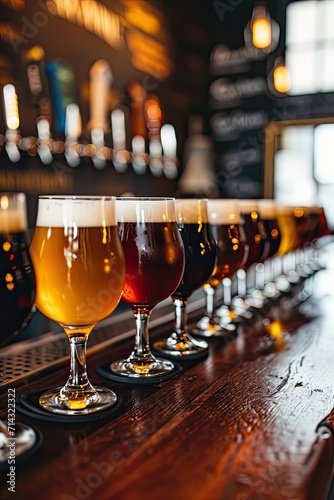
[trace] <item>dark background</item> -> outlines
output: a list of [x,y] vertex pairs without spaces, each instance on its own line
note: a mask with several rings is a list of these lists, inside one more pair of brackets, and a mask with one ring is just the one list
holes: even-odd
[[[256,3],[252,0],[179,0],[142,2],[137,0],[132,3],[151,5],[160,16],[161,26],[153,38],[164,45],[175,67],[167,78],[160,78],[138,70],[132,65],[130,51],[126,45],[120,50],[114,49],[93,34],[65,19],[49,15],[46,23],[34,32],[16,49],[3,38],[1,39],[0,62],[0,83],[6,82],[6,71],[15,84],[18,95],[20,116],[20,132],[23,137],[36,136],[34,110],[31,104],[24,60],[25,49],[40,44],[45,50],[45,61],[61,59],[70,64],[74,71],[77,96],[83,123],[82,142],[89,141],[85,128],[89,119],[88,92],[88,71],[96,59],[105,59],[110,63],[113,73],[113,92],[129,120],[129,100],[126,88],[131,81],[144,85],[148,94],[154,94],[160,99],[163,110],[163,122],[175,125],[178,144],[179,176],[175,179],[167,179],[165,175],[155,178],[149,170],[143,175],[136,175],[130,165],[125,173],[116,173],[111,160],[104,171],[97,171],[89,158],[84,157],[80,165],[74,169],[69,167],[63,155],[55,155],[52,165],[43,165],[37,156],[31,156],[22,151],[20,163],[11,163],[4,148],[0,151],[0,190],[23,190],[28,194],[29,226],[34,227],[37,195],[44,192],[107,194],[119,195],[128,192],[138,195],[179,195],[178,181],[184,167],[184,147],[188,134],[189,116],[200,115],[203,121],[202,133],[213,139],[213,162],[216,178],[218,197],[261,198],[263,194],[264,156],[263,126],[255,130],[242,130],[231,140],[215,137],[210,122],[214,113],[219,112],[229,115],[240,111],[247,114],[263,110],[267,121],[303,117],[329,115],[333,113],[332,94],[294,98],[273,96],[268,89],[260,95],[244,98],[238,105],[225,109],[212,109],[209,98],[209,85],[222,75],[210,73],[210,58],[213,48],[218,44],[226,44],[231,51],[245,47],[244,28],[249,21]],[[267,7],[271,16],[280,25],[280,39],[275,50],[259,62],[246,61],[243,69],[226,76],[232,84],[239,78],[268,77],[277,55],[284,55],[284,33],[286,1],[268,0]],[[26,0],[23,10],[12,9],[10,0],[1,0],[0,5],[0,22],[13,24],[18,30],[27,28],[38,12],[45,12],[45,1]],[[124,11],[124,2],[120,0],[100,0],[99,4],[104,5],[121,16]],[[56,187],[48,181],[37,185],[33,179],[47,173],[67,181]],[[0,105],[0,134],[6,133],[3,112]],[[131,132],[127,123],[127,147],[130,148]],[[236,159],[227,163],[226,156],[231,151]],[[244,151],[247,161],[238,159],[240,151]],[[57,140],[57,132],[52,129],[53,137]],[[193,195],[208,195],[200,192]],[[28,172],[28,180],[23,176]]]

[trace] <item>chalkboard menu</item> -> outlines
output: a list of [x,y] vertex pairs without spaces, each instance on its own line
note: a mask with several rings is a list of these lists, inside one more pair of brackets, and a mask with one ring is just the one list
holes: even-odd
[[212,51],[210,61],[210,70],[211,80],[209,90],[210,127],[216,154],[218,188],[222,197],[251,198],[261,198],[263,194],[264,127],[270,120],[272,101],[268,94],[267,77],[267,54],[262,50],[252,47],[244,47],[233,50],[225,45],[217,45]]

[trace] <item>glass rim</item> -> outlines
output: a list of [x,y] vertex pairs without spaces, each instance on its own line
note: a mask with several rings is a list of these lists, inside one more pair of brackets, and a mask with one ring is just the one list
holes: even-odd
[[122,197],[116,197],[116,200],[119,201],[175,201],[175,197],[144,197],[146,196],[140,197],[124,197],[120,196]]
[[109,200],[116,200],[116,196],[112,195],[40,195],[39,194],[38,199],[43,199],[48,200],[52,199],[65,200],[74,200],[72,201],[79,200],[100,200],[104,199]]

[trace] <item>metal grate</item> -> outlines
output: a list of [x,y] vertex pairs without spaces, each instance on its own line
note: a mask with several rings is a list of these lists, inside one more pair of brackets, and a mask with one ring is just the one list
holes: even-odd
[[0,353],[0,371],[1,383],[19,377],[36,370],[54,361],[68,356],[69,352],[68,339],[61,334],[45,334],[40,340],[31,342],[27,341],[17,344],[4,349]]

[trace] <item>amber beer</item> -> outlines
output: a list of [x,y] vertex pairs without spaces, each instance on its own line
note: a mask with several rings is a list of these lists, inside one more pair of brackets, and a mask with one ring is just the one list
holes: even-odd
[[260,219],[257,201],[255,200],[238,200],[238,204],[240,212],[243,218],[244,223],[243,227],[248,248],[247,254],[242,264],[242,268],[248,269],[253,264],[260,261],[261,256],[264,254],[266,235],[264,230],[263,223]]
[[297,227],[299,238],[299,247],[301,248],[308,243],[310,243],[320,237],[330,234],[330,231],[328,227],[323,207],[319,206],[311,206],[307,207],[294,207],[294,215]]
[[179,298],[186,300],[190,297],[191,293],[204,284],[211,276],[215,266],[217,255],[215,243],[211,233],[207,215],[206,206],[202,203],[203,209],[199,203],[199,200],[183,199],[176,199],[176,210],[178,218],[178,228],[184,245],[185,253],[185,267],[182,279],[178,287],[172,295],[173,300]]
[[278,251],[278,255],[284,255],[298,248],[300,241],[297,226],[296,220],[294,216],[294,211],[295,207],[283,205],[278,205],[278,221],[281,234],[281,240]]
[[119,222],[119,233],[124,252],[126,264],[126,276],[123,291],[122,298],[134,311],[141,306],[150,310],[157,304],[171,295],[180,283],[184,266],[184,253],[182,243],[177,237],[178,231],[176,222],[135,222],[128,220]]
[[[103,221],[93,199],[84,199],[81,203],[71,204],[72,200],[66,200],[63,205],[57,203],[57,196],[51,199],[40,197],[37,221],[31,249],[31,253],[37,276],[36,305],[43,314],[64,326],[79,326],[95,324],[113,312],[119,301],[124,280],[125,268],[123,254],[119,237],[115,214],[109,213],[107,205]],[[63,221],[63,211],[66,211],[65,225]]]
[[28,248],[27,223],[26,214],[25,195],[22,193],[2,193],[0,196],[0,265],[1,269],[0,290],[0,316],[1,320],[0,337],[0,344],[4,343],[9,338],[19,332],[25,325],[30,317],[34,299],[35,283],[35,278]]
[[263,225],[264,232],[266,236],[265,239],[265,245],[264,250],[260,258],[260,262],[263,262],[267,259],[274,256],[278,251],[281,247],[282,233],[281,225],[279,220],[280,216],[280,209],[278,205],[272,200],[268,199],[259,200],[258,207],[260,219]]
[[217,260],[215,268],[211,277],[208,282],[211,287],[216,288],[225,277],[232,278],[240,267],[245,257],[245,238],[242,226],[242,221],[236,205],[231,202],[232,210],[228,209],[229,200],[223,200],[219,203],[220,200],[209,200],[208,205],[210,226],[212,234],[216,244],[217,252]]

